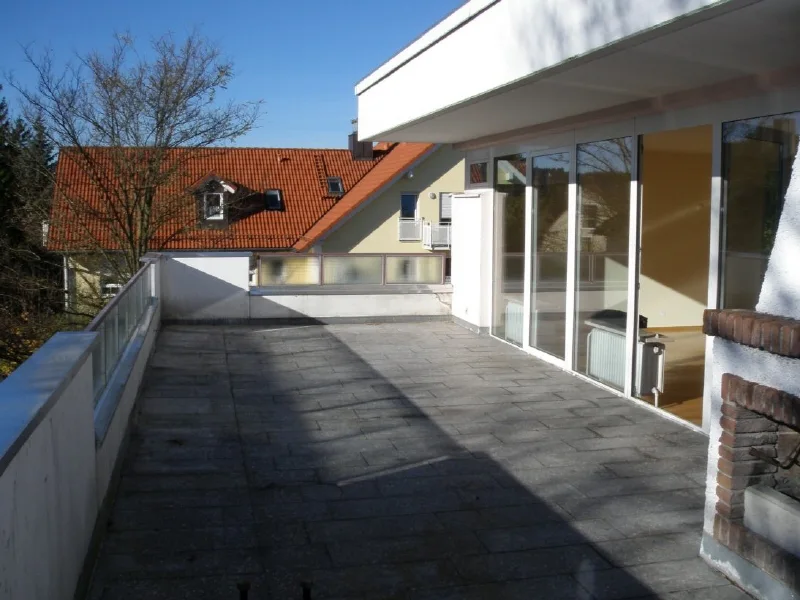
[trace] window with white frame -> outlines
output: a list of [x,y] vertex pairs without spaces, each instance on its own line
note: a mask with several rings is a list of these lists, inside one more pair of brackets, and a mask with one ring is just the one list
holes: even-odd
[[224,198],[223,193],[205,193],[203,196],[203,215],[205,220],[222,220],[224,217]]
[[451,224],[452,208],[452,203],[453,193],[439,193],[440,205],[440,216],[439,218],[440,224]]
[[400,218],[404,220],[411,220],[416,219],[417,215],[418,198],[418,194],[409,193],[401,194],[401,205]]

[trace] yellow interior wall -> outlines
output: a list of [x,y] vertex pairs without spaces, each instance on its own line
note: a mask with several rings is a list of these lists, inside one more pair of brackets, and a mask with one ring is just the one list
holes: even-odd
[[[410,179],[404,176],[383,193],[371,201],[336,230],[322,242],[322,251],[326,253],[426,253],[420,241],[398,241],[398,224],[400,213],[400,198],[402,193],[419,193],[418,208],[418,218],[439,224],[439,193],[461,193],[464,188],[464,154],[447,147],[442,147],[413,169],[414,177]],[[437,195],[435,199],[430,198],[431,191]]]
[[702,324],[702,315],[707,303],[710,223],[710,202],[712,167],[712,131],[709,126],[644,135],[644,153],[642,161],[642,228],[641,285],[639,293],[640,313],[648,318],[650,327],[698,326]]

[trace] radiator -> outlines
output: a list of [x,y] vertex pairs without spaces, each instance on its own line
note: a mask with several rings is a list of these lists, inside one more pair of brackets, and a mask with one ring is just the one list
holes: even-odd
[[505,308],[505,318],[504,331],[506,340],[521,345],[523,340],[523,318],[524,308],[522,304],[512,300],[507,300]]
[[[616,332],[603,329],[592,329],[588,335],[587,375],[619,389],[624,389],[625,379],[625,332]],[[654,395],[658,406],[658,397],[663,392],[665,357],[665,345],[645,337],[637,341],[637,353],[634,392],[639,395]]]
[[625,335],[601,329],[592,329],[589,333],[587,339],[587,374],[592,377],[604,383],[620,389],[624,388],[625,370]]

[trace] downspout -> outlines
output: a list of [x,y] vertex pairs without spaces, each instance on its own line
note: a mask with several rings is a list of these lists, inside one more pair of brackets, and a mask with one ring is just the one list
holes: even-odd
[[68,312],[70,308],[69,295],[70,291],[69,286],[69,274],[68,259],[68,255],[65,254],[63,257],[63,278],[64,300],[64,310]]

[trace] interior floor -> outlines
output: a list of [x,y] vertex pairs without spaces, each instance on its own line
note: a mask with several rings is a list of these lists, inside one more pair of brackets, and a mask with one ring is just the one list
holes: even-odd
[[[662,328],[655,330],[668,336],[672,341],[666,343],[666,354],[664,392],[659,399],[659,407],[685,420],[697,425],[702,425],[703,396],[705,361],[705,337],[700,326],[695,328]],[[644,396],[642,399],[652,404],[654,400],[653,396]]]

